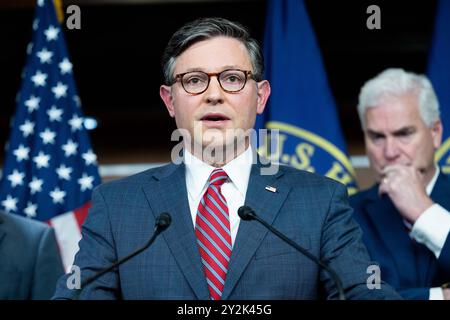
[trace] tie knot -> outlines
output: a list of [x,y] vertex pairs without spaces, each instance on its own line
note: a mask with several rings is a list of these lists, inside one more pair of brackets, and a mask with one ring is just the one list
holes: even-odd
[[211,173],[210,178],[210,183],[211,185],[220,186],[228,179],[228,175],[226,173],[223,169],[216,169]]

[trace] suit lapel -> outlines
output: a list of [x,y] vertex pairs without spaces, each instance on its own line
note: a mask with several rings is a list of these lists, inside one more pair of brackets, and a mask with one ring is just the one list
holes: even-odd
[[449,198],[450,182],[449,177],[441,173],[440,173],[431,194],[431,198],[437,203],[438,203],[447,210],[450,210],[450,196]]
[[395,262],[400,278],[409,279],[405,282],[412,281],[416,282],[417,276],[415,259],[412,240],[406,231],[402,218],[388,196],[378,196],[378,184],[371,189],[368,201],[367,208],[369,216],[378,232],[379,236],[385,247]]
[[156,216],[163,212],[169,212],[172,216],[172,225],[162,234],[179,266],[181,271],[184,275],[198,299],[208,300],[210,295],[208,289],[197,244],[193,223],[191,217],[188,201],[185,178],[185,170],[184,165],[176,165],[172,164],[167,166],[167,170],[154,175],[152,181],[143,187],[146,196],[154,214]]
[[[250,206],[259,216],[270,224],[272,224],[287,196],[291,188],[282,182],[280,178],[283,174],[280,170],[277,175],[260,175],[261,165],[253,165],[250,177],[245,201],[245,205]],[[233,249],[224,289],[222,295],[222,299],[227,299],[240,278],[243,272],[263,240],[268,231],[267,229],[255,221],[243,221],[241,220]],[[264,189],[268,186],[276,187],[276,192],[272,192]]]

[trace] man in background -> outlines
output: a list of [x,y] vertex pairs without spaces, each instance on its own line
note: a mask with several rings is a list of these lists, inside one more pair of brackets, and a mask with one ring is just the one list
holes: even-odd
[[358,111],[364,133],[367,154],[372,168],[377,173],[378,181],[373,187],[350,198],[350,204],[355,210],[354,215],[364,231],[363,239],[372,258],[381,264],[381,277],[394,287],[406,299],[450,299],[450,290],[447,285],[450,280],[450,212],[450,179],[441,173],[434,160],[435,154],[441,143],[443,127],[440,118],[439,105],[430,81],[424,76],[398,69],[387,69],[363,85],[359,97]]
[[51,298],[56,286],[57,279],[64,274],[64,271],[53,229],[43,223],[25,218],[17,215],[0,212],[0,300],[16,300],[35,299],[42,300]]

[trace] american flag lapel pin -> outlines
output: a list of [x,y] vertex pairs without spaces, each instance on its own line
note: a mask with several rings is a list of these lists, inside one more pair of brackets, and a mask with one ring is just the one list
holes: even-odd
[[276,193],[277,189],[275,187],[271,186],[267,186],[266,185],[265,190],[275,193]]

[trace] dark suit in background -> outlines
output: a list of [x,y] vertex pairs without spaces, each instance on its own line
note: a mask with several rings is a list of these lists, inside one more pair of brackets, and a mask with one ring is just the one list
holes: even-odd
[[43,223],[27,219],[17,215],[9,214],[0,212],[0,299],[49,299],[54,292],[57,280],[64,272],[53,229]]
[[450,279],[450,184],[447,178],[440,174],[436,161],[442,142],[442,134],[444,130],[440,117],[439,102],[430,81],[426,76],[396,68],[389,68],[367,81],[361,88],[358,101],[358,112],[364,134],[366,151],[371,167],[376,174],[377,184],[367,191],[363,191],[351,198],[350,203],[355,211],[355,217],[363,229],[365,242],[373,259],[381,263],[381,277],[395,287],[407,299],[450,300],[450,290],[447,286]]
[[[428,299],[430,287],[438,287],[443,283],[450,282],[450,237],[448,237],[438,259],[426,246],[411,239],[401,216],[388,196],[379,197],[378,192],[379,185],[375,185],[370,189],[350,197],[350,204],[355,209],[354,217],[364,230],[363,240],[367,247],[372,258],[380,263],[382,278],[391,285],[407,299]],[[432,200],[450,211],[450,178],[440,173],[431,195]]]

